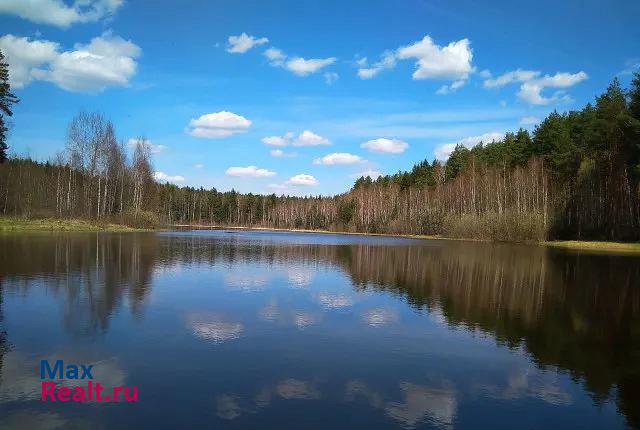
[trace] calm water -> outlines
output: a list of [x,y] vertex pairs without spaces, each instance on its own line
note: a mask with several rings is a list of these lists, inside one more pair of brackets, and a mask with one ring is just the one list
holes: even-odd
[[[181,231],[162,233],[0,234],[0,428],[51,429],[176,428],[299,429],[486,428],[640,428],[640,257],[577,253],[530,246],[266,232]],[[107,387],[120,386],[139,387],[139,403],[42,403],[39,367],[42,359],[94,365],[94,379]]]

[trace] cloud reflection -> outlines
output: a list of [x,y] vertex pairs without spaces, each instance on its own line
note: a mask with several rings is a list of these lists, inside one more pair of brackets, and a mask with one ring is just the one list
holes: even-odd
[[349,307],[353,305],[354,301],[352,297],[344,294],[337,294],[325,292],[317,294],[317,298],[318,300],[323,307],[330,309],[337,309]]
[[362,315],[362,319],[368,324],[372,326],[379,326],[397,322],[399,318],[397,311],[392,309],[378,308],[375,308],[364,311]]
[[403,393],[404,401],[387,403],[385,410],[389,416],[401,422],[409,428],[413,428],[427,417],[431,418],[437,426],[447,428],[452,426],[456,415],[457,405],[454,390],[447,388],[432,388],[407,382],[400,384],[400,388]]
[[293,268],[288,269],[287,274],[289,285],[294,288],[305,288],[311,284],[314,278],[315,274],[314,272],[308,269],[298,268]]
[[213,313],[209,314],[204,314],[192,313],[187,317],[192,333],[197,337],[215,343],[220,343],[239,338],[244,330],[243,323],[228,320],[222,315]]

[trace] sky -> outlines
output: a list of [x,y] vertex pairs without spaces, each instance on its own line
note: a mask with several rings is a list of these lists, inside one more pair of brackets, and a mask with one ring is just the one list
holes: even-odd
[[144,136],[152,154],[156,180],[183,185],[258,193],[330,195],[347,191],[359,175],[393,174],[423,160],[445,159],[458,142],[470,147],[524,127],[530,130],[551,111],[577,110],[603,92],[615,76],[627,86],[634,70],[640,70],[640,2],[635,0],[499,1],[490,2],[437,0],[371,1],[281,1],[0,0],[0,47],[9,62],[11,85],[20,101],[14,110],[8,142],[12,154],[48,161],[64,150],[68,123],[81,109],[102,112],[113,121],[119,138],[131,152]]

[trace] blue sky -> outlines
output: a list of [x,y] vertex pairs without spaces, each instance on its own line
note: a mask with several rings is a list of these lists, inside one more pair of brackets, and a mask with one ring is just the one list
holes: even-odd
[[76,2],[57,0],[0,0],[0,47],[9,60],[12,83],[21,101],[15,109],[9,143],[13,153],[46,161],[64,148],[67,123],[81,109],[102,111],[114,121],[119,138],[132,146],[139,135],[150,139],[157,178],[181,184],[261,193],[330,194],[346,191],[361,172],[391,174],[424,159],[443,158],[456,142],[472,145],[521,127],[530,128],[550,111],[581,108],[618,76],[626,86],[640,63],[640,1],[540,1],[533,3],[506,1],[485,2],[469,1],[181,1],[85,0]]

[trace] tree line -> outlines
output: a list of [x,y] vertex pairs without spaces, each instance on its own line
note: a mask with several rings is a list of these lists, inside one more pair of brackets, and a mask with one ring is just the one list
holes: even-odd
[[0,166],[0,212],[6,215],[104,218],[135,225],[172,224],[193,224],[312,229],[359,232],[420,234],[504,240],[540,240],[554,238],[623,240],[640,240],[640,74],[636,74],[628,90],[623,89],[616,78],[604,93],[580,110],[565,113],[551,112],[531,133],[522,128],[498,141],[480,143],[471,149],[459,144],[445,162],[423,160],[410,170],[376,178],[360,177],[348,192],[332,197],[301,197],[266,195],[162,184],[154,182],[148,143],[139,138],[132,158],[128,158],[123,144],[117,141],[113,124],[101,114],[82,112],[73,119],[68,128],[66,149],[53,160],[43,163],[23,158],[12,158]]

